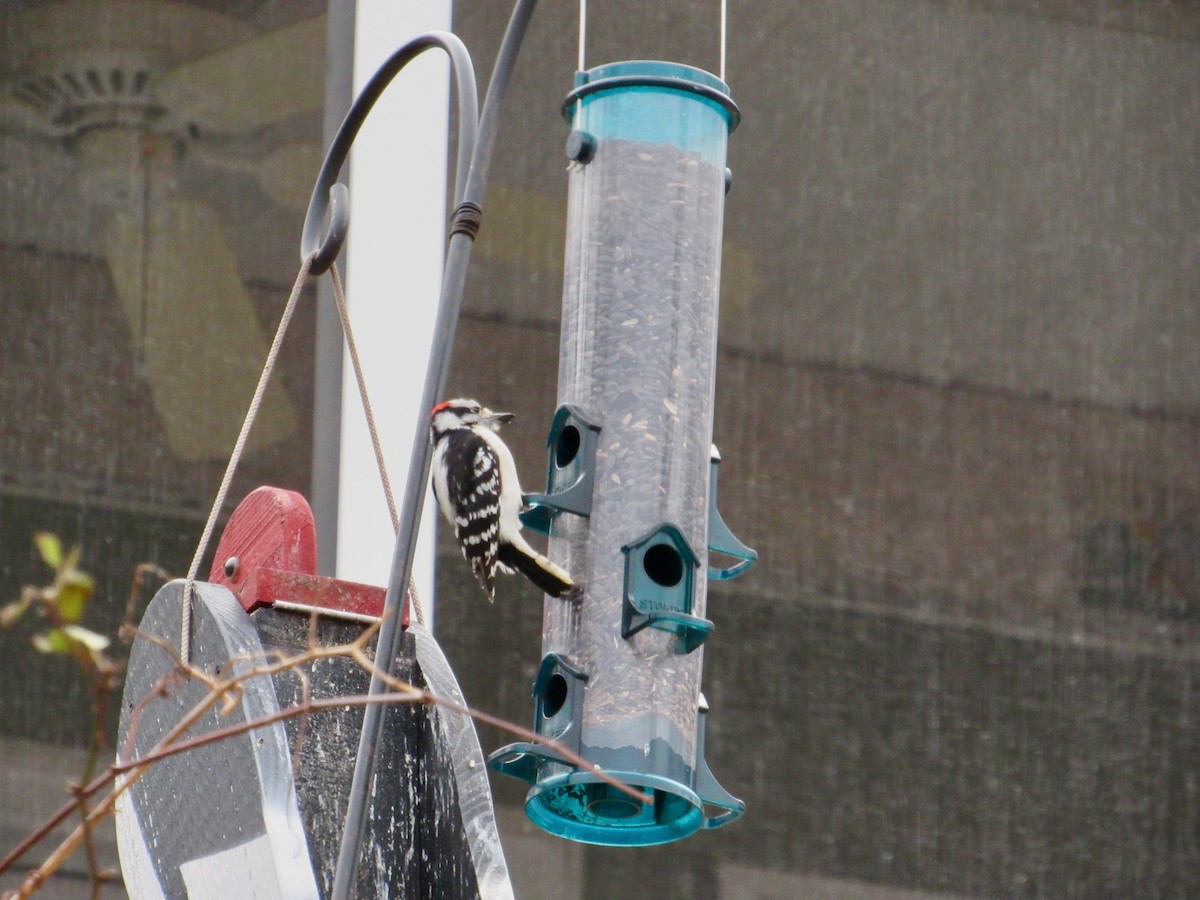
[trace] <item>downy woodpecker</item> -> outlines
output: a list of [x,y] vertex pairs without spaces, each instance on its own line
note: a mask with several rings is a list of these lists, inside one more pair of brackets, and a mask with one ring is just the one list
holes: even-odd
[[508,574],[521,573],[546,593],[559,598],[574,586],[568,572],[538,553],[522,538],[519,514],[523,506],[522,495],[513,456],[497,433],[500,425],[513,419],[513,414],[493,412],[471,399],[456,399],[437,404],[431,412],[431,435],[433,442],[432,485],[439,508],[452,527],[462,551],[490,600],[494,600],[494,576],[496,569]]

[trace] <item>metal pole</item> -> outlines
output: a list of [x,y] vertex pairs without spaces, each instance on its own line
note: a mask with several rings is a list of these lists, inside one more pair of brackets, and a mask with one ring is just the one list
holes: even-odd
[[[337,542],[338,470],[341,458],[341,441],[330,437],[339,434],[342,411],[343,334],[330,280],[321,278],[317,284],[313,426],[313,457],[310,499],[320,540],[318,546],[318,572],[325,575],[334,575]],[[328,17],[326,86],[323,140],[331,143],[354,97],[352,73],[352,51],[356,4],[331,4]]]
[[[402,634],[399,624],[401,608],[407,593],[419,521],[425,497],[431,458],[428,436],[428,415],[445,389],[469,260],[503,102],[524,35],[537,0],[518,0],[499,51],[479,124],[479,133],[465,182],[452,223],[442,290],[421,404],[417,418],[412,451],[375,660],[376,669],[390,671],[399,651]],[[381,705],[369,704],[364,711],[363,727],[331,896],[332,900],[347,900],[355,878],[365,832],[366,806],[383,718]],[[374,675],[368,693],[381,693],[386,685]],[[460,142],[458,179],[462,177],[462,146]]]
[[[479,116],[473,65],[462,40],[447,32],[436,31],[421,35],[400,48],[384,63],[355,99],[327,153],[312,194],[303,229],[301,248],[301,258],[313,257],[312,271],[326,271],[336,258],[345,240],[349,222],[348,193],[343,184],[336,182],[354,140],[371,109],[393,78],[413,59],[426,50],[437,47],[448,53],[454,73],[459,114],[455,198],[457,203],[465,193],[470,163],[476,153]],[[364,720],[335,877],[334,895],[346,898],[361,837],[365,795],[373,773],[379,717],[377,705],[368,705]],[[375,663],[390,671],[393,657],[393,632],[398,632],[402,599],[407,595],[407,578],[397,593],[394,574],[387,595]],[[421,510],[411,512],[407,504],[401,522],[401,536],[413,531]],[[380,679],[372,677],[370,693],[380,693],[385,687]],[[330,220],[323,236],[326,217]]]

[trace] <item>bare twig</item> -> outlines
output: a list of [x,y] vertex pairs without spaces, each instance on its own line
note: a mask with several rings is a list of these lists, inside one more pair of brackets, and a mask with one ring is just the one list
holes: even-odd
[[[111,695],[120,683],[123,664],[104,653],[109,644],[107,638],[82,626],[81,622],[95,591],[95,580],[80,568],[81,549],[77,546],[66,553],[58,536],[48,532],[34,534],[34,542],[43,560],[54,572],[52,583],[44,588],[25,586],[20,601],[0,608],[0,626],[11,627],[32,605],[51,628],[34,636],[32,642],[40,652],[69,657],[86,680],[91,700],[91,731],[80,783],[70,786],[81,816],[85,821],[88,814],[87,799],[79,789],[93,780],[99,760],[108,743],[106,728]],[[101,869],[92,835],[87,831],[84,843],[92,900],[98,900],[104,884],[112,876]],[[138,567],[126,614],[131,616],[144,572],[158,569],[144,564]]]
[[171,580],[172,576],[164,569],[154,563],[144,562],[136,566],[121,626],[118,630],[118,636],[123,640],[131,642],[136,631],[134,624],[134,618],[137,610],[141,605],[140,601],[145,584],[146,576],[153,575],[165,582]]
[[[311,713],[322,710],[380,703],[419,702],[465,715],[547,748],[640,802],[644,799],[641,793],[595,768],[574,752],[535,732],[500,718],[436,696],[386,672],[379,673],[391,692],[373,696],[361,695],[312,698],[307,675],[302,668],[322,659],[349,658],[370,674],[376,672],[372,658],[365,648],[377,629],[371,625],[349,643],[325,647],[316,646],[311,634],[307,650],[291,656],[276,652],[256,664],[249,657],[241,660],[246,666],[230,666],[225,677],[213,676],[195,667],[183,665],[172,644],[154,635],[130,629],[166,652],[175,664],[172,672],[162,678],[131,712],[129,734],[116,762],[103,773],[75,790],[73,798],[0,862],[1,874],[77,809],[83,821],[24,882],[19,897],[29,897],[83,843],[98,820],[111,813],[118,797],[160,760],[298,716],[303,722]],[[239,701],[245,679],[290,672],[302,679],[302,702],[273,714],[190,737],[184,737],[207,711],[220,702],[226,707]],[[131,756],[141,715],[153,698],[167,695],[173,686],[190,677],[206,685],[208,692],[154,747],[134,761]],[[89,810],[86,803],[115,781],[115,786]]]

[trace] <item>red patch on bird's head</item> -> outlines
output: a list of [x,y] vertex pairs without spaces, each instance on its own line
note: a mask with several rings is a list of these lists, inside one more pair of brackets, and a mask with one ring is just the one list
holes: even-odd
[[441,411],[448,408],[452,405],[452,401],[444,401],[437,404],[432,408],[431,412],[431,416],[436,414]]

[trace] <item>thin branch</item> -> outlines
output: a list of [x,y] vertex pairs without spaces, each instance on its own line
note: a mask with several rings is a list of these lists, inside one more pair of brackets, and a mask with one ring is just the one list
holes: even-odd
[[[315,648],[296,657],[283,656],[276,662],[266,666],[244,670],[223,681],[210,676],[194,666],[184,666],[173,645],[158,636],[130,626],[129,632],[159,647],[174,663],[173,671],[164,676],[155,687],[142,698],[131,715],[129,733],[120,755],[128,761],[141,716],[149,702],[155,697],[167,695],[170,685],[189,677],[195,678],[208,686],[210,690],[150,752],[170,744],[186,731],[220,698],[247,678],[262,674],[271,674],[298,666],[311,659],[350,655],[355,658],[364,656],[362,647],[377,629],[373,624],[349,644],[326,648]],[[79,790],[76,800],[67,803],[22,841],[0,861],[1,875],[74,811],[82,800],[89,799],[117,775],[114,766]],[[388,679],[393,686],[408,690],[413,687],[397,679]],[[133,768],[128,782],[129,786],[140,777],[141,772]]]
[[154,563],[144,562],[137,565],[134,572],[134,576],[121,625],[118,630],[118,634],[122,639],[126,639],[131,642],[137,630],[133,623],[147,575],[153,575],[165,582],[170,581],[172,576],[164,569]]
[[[0,875],[77,809],[83,820],[37,869],[28,875],[18,896],[26,897],[36,891],[89,836],[96,822],[112,812],[117,799],[143,776],[155,762],[295,717],[305,719],[314,711],[386,703],[417,702],[465,715],[551,750],[570,763],[642,803],[645,795],[589,763],[586,759],[553,740],[501,718],[436,696],[386,672],[378,671],[365,648],[379,626],[375,622],[349,643],[327,647],[316,646],[311,634],[306,651],[290,656],[278,651],[254,657],[249,656],[232,661],[248,663],[246,667],[232,665],[226,678],[210,675],[193,666],[183,664],[173,646],[165,640],[129,626],[128,632],[146,639],[167,653],[175,665],[131,711],[129,733],[116,762],[87,784],[75,789],[73,798],[0,861]],[[279,674],[290,671],[302,680],[302,702],[275,713],[185,738],[185,734],[220,700],[227,712],[241,701],[245,679]],[[208,687],[208,692],[153,747],[135,761],[131,757],[141,716],[153,698],[167,696],[171,687],[190,677]],[[378,674],[392,692],[373,695],[365,694],[312,699],[307,675],[301,667],[329,658],[349,658],[369,674]],[[114,787],[89,811],[87,803],[111,783]]]
[[142,768],[167,758],[289,719],[332,708],[364,706],[374,703],[393,704],[405,702],[437,702],[426,692],[415,688],[405,692],[393,692],[374,695],[353,695],[311,699],[304,704],[286,708],[265,716],[206,732],[173,744],[153,750],[134,761],[114,764],[110,769],[114,777],[128,773],[132,774]]
[[128,759],[135,745],[143,710],[155,698],[168,696],[171,687],[180,683],[182,676],[178,671],[172,671],[162,676],[156,684],[136,705],[130,712],[128,731],[124,745],[118,749],[118,759]]

